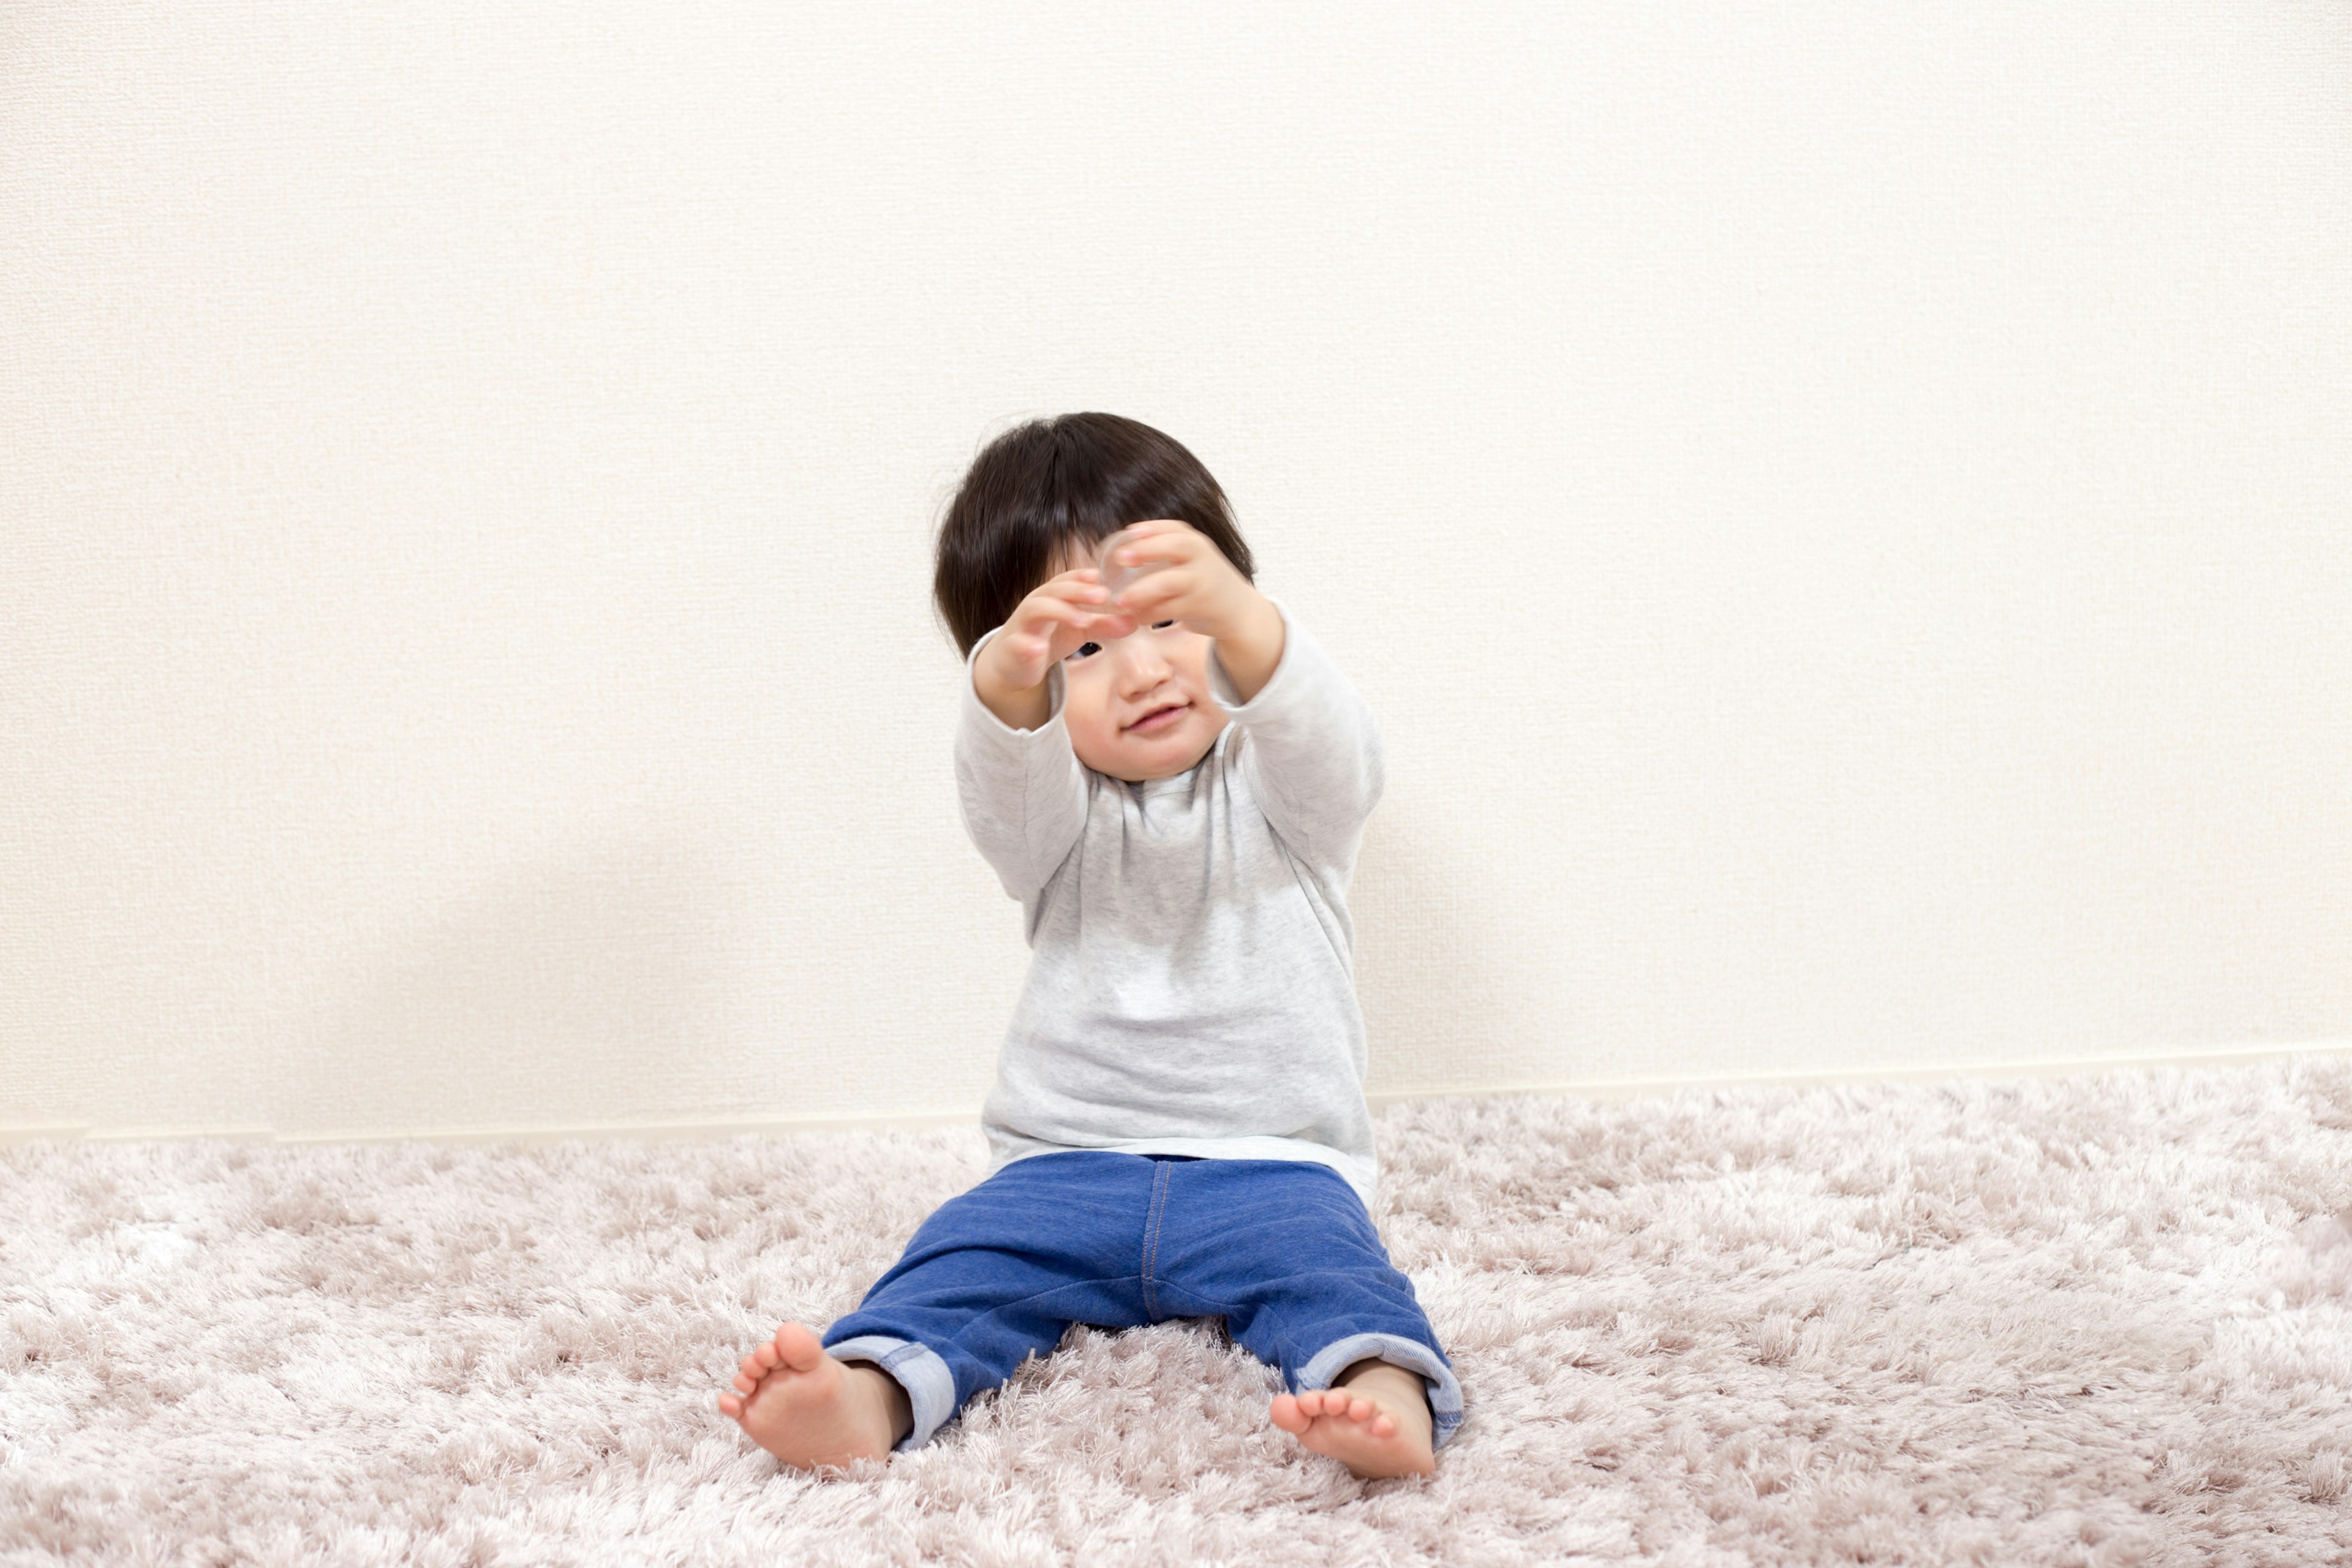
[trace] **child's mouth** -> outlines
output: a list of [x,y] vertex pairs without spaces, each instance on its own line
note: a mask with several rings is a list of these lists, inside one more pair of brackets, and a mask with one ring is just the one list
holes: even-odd
[[1189,703],[1180,703],[1157,710],[1128,727],[1131,731],[1154,732],[1173,726],[1189,710]]

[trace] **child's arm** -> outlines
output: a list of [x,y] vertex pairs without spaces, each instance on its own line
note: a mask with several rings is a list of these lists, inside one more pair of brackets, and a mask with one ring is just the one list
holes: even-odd
[[1103,635],[1106,621],[1095,610],[1105,598],[1093,569],[1060,574],[1025,597],[1004,625],[984,635],[970,651],[955,748],[959,804],[965,828],[1011,897],[1026,901],[1053,876],[1083,830],[1086,810],[1084,777],[1062,721],[1062,658],[1088,637]]
[[1238,749],[1239,763],[1258,803],[1284,843],[1307,863],[1351,869],[1364,825],[1384,789],[1384,762],[1379,732],[1369,707],[1314,637],[1268,601],[1286,629],[1279,661],[1249,701],[1236,700],[1245,688],[1219,641],[1208,660],[1212,691],[1250,743]]
[[1313,864],[1351,868],[1363,826],[1385,787],[1380,733],[1369,707],[1313,637],[1239,574],[1206,537],[1180,521],[1160,521],[1129,527],[1140,542],[1121,548],[1123,561],[1170,563],[1129,584],[1117,604],[1142,623],[1172,618],[1215,639],[1207,668],[1213,694],[1250,742],[1239,750],[1240,767],[1271,825],[1293,852]]

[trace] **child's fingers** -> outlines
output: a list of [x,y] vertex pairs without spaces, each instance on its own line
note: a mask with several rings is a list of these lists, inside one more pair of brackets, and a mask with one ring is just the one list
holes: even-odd
[[1032,597],[1021,623],[1008,634],[1021,658],[1042,665],[1055,657],[1057,640],[1066,647],[1076,644],[1063,639],[1113,638],[1129,635],[1136,628],[1133,616],[1108,606],[1074,605],[1055,597]]
[[1021,630],[1026,634],[1051,636],[1051,627],[1056,623],[1078,627],[1087,618],[1103,613],[1098,607],[1082,606],[1058,598],[1033,596]]
[[1038,592],[1062,600],[1084,600],[1089,597],[1099,599],[1104,592],[1100,584],[1098,569],[1087,567],[1062,574],[1042,585]]
[[1131,538],[1139,538],[1197,532],[1190,524],[1180,519],[1163,518],[1142,520],[1125,525],[1122,531]]
[[1148,613],[1181,601],[1199,587],[1198,574],[1178,568],[1169,568],[1139,579],[1126,589],[1117,602],[1118,605],[1139,618],[1162,618]]
[[1174,522],[1133,524],[1113,557],[1113,564],[1132,565],[1158,562],[1177,563],[1191,560],[1204,538],[1182,523]]
[[1041,626],[1055,621],[1069,622],[1075,617],[1107,613],[1108,595],[1098,584],[1047,584],[1046,589],[1032,595],[1023,605],[1022,611],[1029,625]]
[[1111,642],[1129,637],[1138,629],[1139,623],[1130,617],[1119,616],[1100,619],[1080,628],[1072,645],[1076,647],[1087,641]]

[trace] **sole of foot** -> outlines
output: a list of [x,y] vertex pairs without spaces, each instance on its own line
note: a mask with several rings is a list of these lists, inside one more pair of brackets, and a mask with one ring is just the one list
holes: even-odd
[[887,1393],[871,1383],[889,1383],[888,1375],[868,1366],[845,1364],[826,1353],[815,1334],[799,1324],[786,1323],[742,1359],[731,1393],[720,1394],[718,1407],[762,1448],[788,1466],[806,1469],[845,1467],[860,1460],[887,1458],[896,1441]]

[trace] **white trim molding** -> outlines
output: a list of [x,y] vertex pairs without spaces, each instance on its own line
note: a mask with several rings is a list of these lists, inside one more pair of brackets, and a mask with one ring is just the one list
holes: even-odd
[[[921,1130],[978,1123],[979,1109],[785,1118],[398,1129],[355,1129],[285,1132],[263,1125],[104,1128],[68,1123],[0,1126],[0,1146],[52,1141],[118,1142],[217,1140],[299,1145],[348,1142],[422,1142],[459,1144],[513,1143],[534,1147],[572,1141],[698,1141],[880,1130]],[[2292,1045],[2263,1044],[2182,1053],[2041,1060],[2004,1060],[1916,1068],[1853,1068],[1789,1074],[1737,1074],[1431,1088],[1367,1094],[1374,1112],[1415,1101],[1527,1094],[1615,1101],[1668,1097],[1680,1092],[1758,1087],[1818,1088],[1843,1084],[2079,1077],[2125,1071],[2229,1067],[2305,1056],[2352,1056],[2352,1040],[2333,1039]]]

